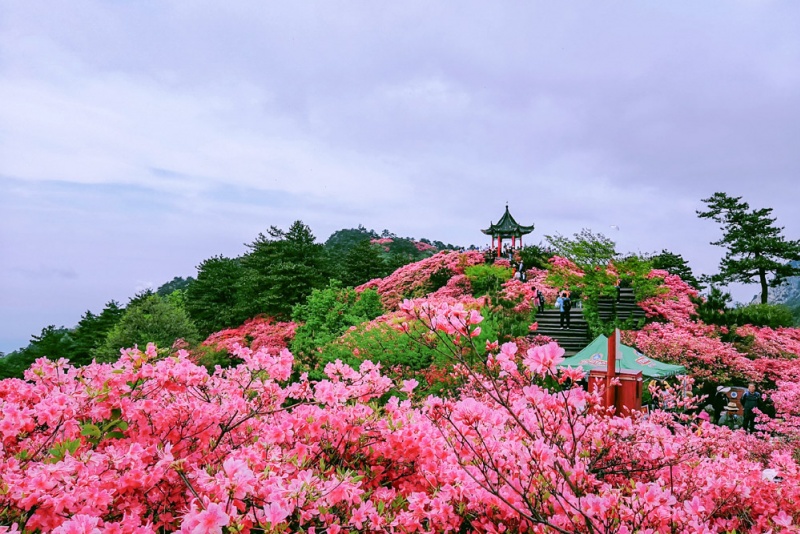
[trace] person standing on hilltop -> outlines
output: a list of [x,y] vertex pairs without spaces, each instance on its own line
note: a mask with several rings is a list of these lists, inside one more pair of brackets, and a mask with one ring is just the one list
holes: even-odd
[[748,390],[742,395],[741,402],[744,409],[744,414],[743,427],[747,432],[755,432],[755,414],[753,410],[758,407],[761,400],[761,394],[756,391],[755,383],[750,383],[748,386]]

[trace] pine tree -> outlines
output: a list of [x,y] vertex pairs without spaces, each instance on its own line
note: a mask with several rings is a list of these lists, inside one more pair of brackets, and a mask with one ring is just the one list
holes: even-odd
[[786,240],[782,233],[785,228],[775,226],[776,218],[770,216],[773,208],[753,209],[739,197],[732,197],[724,193],[718,192],[703,201],[708,207],[707,211],[696,211],[699,217],[713,220],[722,226],[723,238],[710,244],[725,247],[726,253],[720,263],[720,273],[711,277],[716,281],[725,284],[732,282],[750,283],[757,281],[761,288],[761,304],[767,304],[768,288],[780,285],[787,277],[799,275],[800,269],[791,264],[791,260],[800,260],[800,240]]
[[288,318],[295,304],[304,302],[313,289],[324,287],[329,281],[330,267],[324,246],[317,243],[309,227],[300,221],[295,221],[287,232],[273,226],[268,232],[268,237],[261,233],[254,242],[247,245],[251,251],[242,258],[243,273],[238,285],[237,294],[237,310],[240,316],[249,317],[264,314],[278,318]]
[[198,272],[197,277],[187,286],[185,307],[187,312],[196,325],[200,333],[204,336],[225,328],[237,326],[247,318],[237,314],[237,288],[242,275],[242,267],[239,259],[232,259],[221,256],[217,256],[204,260],[197,268]]

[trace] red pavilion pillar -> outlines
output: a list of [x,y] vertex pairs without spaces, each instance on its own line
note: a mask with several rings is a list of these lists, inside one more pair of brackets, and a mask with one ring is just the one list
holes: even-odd
[[498,236],[497,247],[497,254],[498,256],[502,256],[502,238],[499,234]]
[[514,249],[516,244],[515,243],[515,236],[512,235],[512,249]]

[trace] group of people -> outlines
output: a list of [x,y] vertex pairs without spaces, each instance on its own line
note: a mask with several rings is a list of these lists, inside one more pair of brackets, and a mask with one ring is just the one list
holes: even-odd
[[[560,329],[570,329],[570,312],[573,305],[572,298],[572,293],[564,288],[559,294],[554,305],[560,310]],[[543,312],[545,307],[545,301],[543,293],[539,288],[532,287],[535,294],[534,303],[539,313]],[[527,277],[522,260],[514,268],[513,279],[526,283]]]
[[[740,400],[744,412],[742,426],[747,432],[755,432],[755,408],[764,413],[769,411],[765,403],[765,399],[760,392],[757,391],[754,383],[749,383],[748,388],[743,394]],[[715,393],[711,399],[711,403],[714,413],[714,422],[719,425],[722,420],[722,416],[731,404],[735,405],[730,399],[728,395],[732,389],[727,386],[718,386]]]

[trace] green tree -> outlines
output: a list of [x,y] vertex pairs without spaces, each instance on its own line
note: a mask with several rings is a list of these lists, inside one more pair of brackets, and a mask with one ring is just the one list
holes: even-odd
[[553,255],[557,255],[568,259],[580,266],[589,266],[606,265],[617,257],[616,246],[615,242],[601,233],[594,233],[589,229],[585,228],[579,233],[575,233],[572,238],[566,237],[558,233],[553,236],[545,236]]
[[720,263],[720,272],[712,278],[725,285],[731,282],[752,283],[757,280],[761,288],[761,304],[767,304],[768,288],[780,285],[787,277],[800,275],[800,269],[791,264],[792,260],[800,260],[800,240],[786,240],[782,234],[784,228],[775,226],[776,219],[770,216],[773,208],[753,209],[739,197],[732,197],[724,193],[718,192],[703,201],[709,208],[705,211],[696,211],[699,217],[713,220],[722,226],[723,236],[720,240],[710,243],[726,248],[726,253]]
[[268,232],[268,237],[260,233],[255,241],[247,246],[250,250],[242,259],[243,273],[237,288],[237,308],[239,315],[249,318],[261,314],[265,314],[278,318],[286,318],[290,316],[293,306],[305,300],[314,288],[324,288],[330,278],[330,265],[323,245],[316,243],[309,227],[300,221],[295,221],[287,232],[273,226]]
[[117,302],[111,299],[98,316],[88,310],[82,317],[72,334],[75,346],[74,355],[71,360],[74,365],[86,365],[92,361],[92,352],[100,347],[104,343],[109,331],[119,322],[126,311]]
[[205,336],[222,329],[235,326],[244,321],[247,317],[240,314],[237,309],[237,290],[243,271],[240,260],[227,258],[223,256],[216,256],[205,260],[197,268],[198,272],[197,276],[186,289],[185,302],[186,310],[198,329],[201,335]]
[[650,259],[653,268],[667,271],[671,274],[679,276],[682,280],[698,290],[702,288],[701,284],[694,275],[692,270],[688,263],[680,254],[676,254],[664,249],[660,253],[653,255]]
[[176,340],[181,339],[190,344],[198,343],[199,337],[197,329],[185,311],[178,305],[166,298],[154,294],[138,300],[134,303],[129,305],[119,323],[109,332],[103,345],[92,352],[98,361],[108,362],[117,360],[121,348],[129,348],[136,345],[143,349],[151,342],[155,343],[161,348],[167,348],[172,346]]
[[697,299],[697,312],[700,319],[707,324],[713,324],[723,326],[727,326],[727,318],[725,315],[728,310],[732,300],[730,293],[723,291],[718,286],[711,285],[709,290],[704,298]]
[[520,258],[523,263],[523,268],[528,269],[532,268],[545,269],[548,267],[548,261],[554,254],[549,250],[540,245],[526,245],[518,251]]
[[338,267],[339,277],[345,286],[354,287],[373,279],[386,276],[389,273],[387,264],[378,246],[370,243],[366,238],[351,248],[344,257]]
[[333,258],[343,258],[354,247],[365,241],[369,242],[372,238],[377,238],[378,234],[373,230],[367,230],[363,225],[359,225],[357,229],[342,229],[335,232],[326,240],[324,247]]
[[343,288],[341,282],[334,280],[324,289],[314,289],[304,304],[296,305],[293,311],[292,319],[302,324],[297,328],[292,345],[293,352],[300,357],[311,367],[315,364],[317,349],[343,334],[348,328],[376,318],[384,312],[379,295],[373,290],[368,290],[358,293],[351,288]]
[[159,287],[156,291],[157,294],[161,296],[166,296],[177,290],[185,290],[191,284],[194,279],[191,277],[186,278],[178,277],[174,277],[171,281],[164,284]]
[[790,327],[794,325],[794,319],[792,311],[789,307],[784,305],[762,304],[751,304],[737,307],[728,312],[730,319],[729,324],[740,326],[749,324],[754,326],[775,328],[786,327]]
[[11,378],[22,378],[24,373],[37,358],[46,357],[54,361],[60,358],[70,359],[73,355],[74,349],[74,342],[67,328],[50,325],[42,329],[40,334],[31,336],[30,344],[25,348],[11,353],[0,359],[0,379]]

